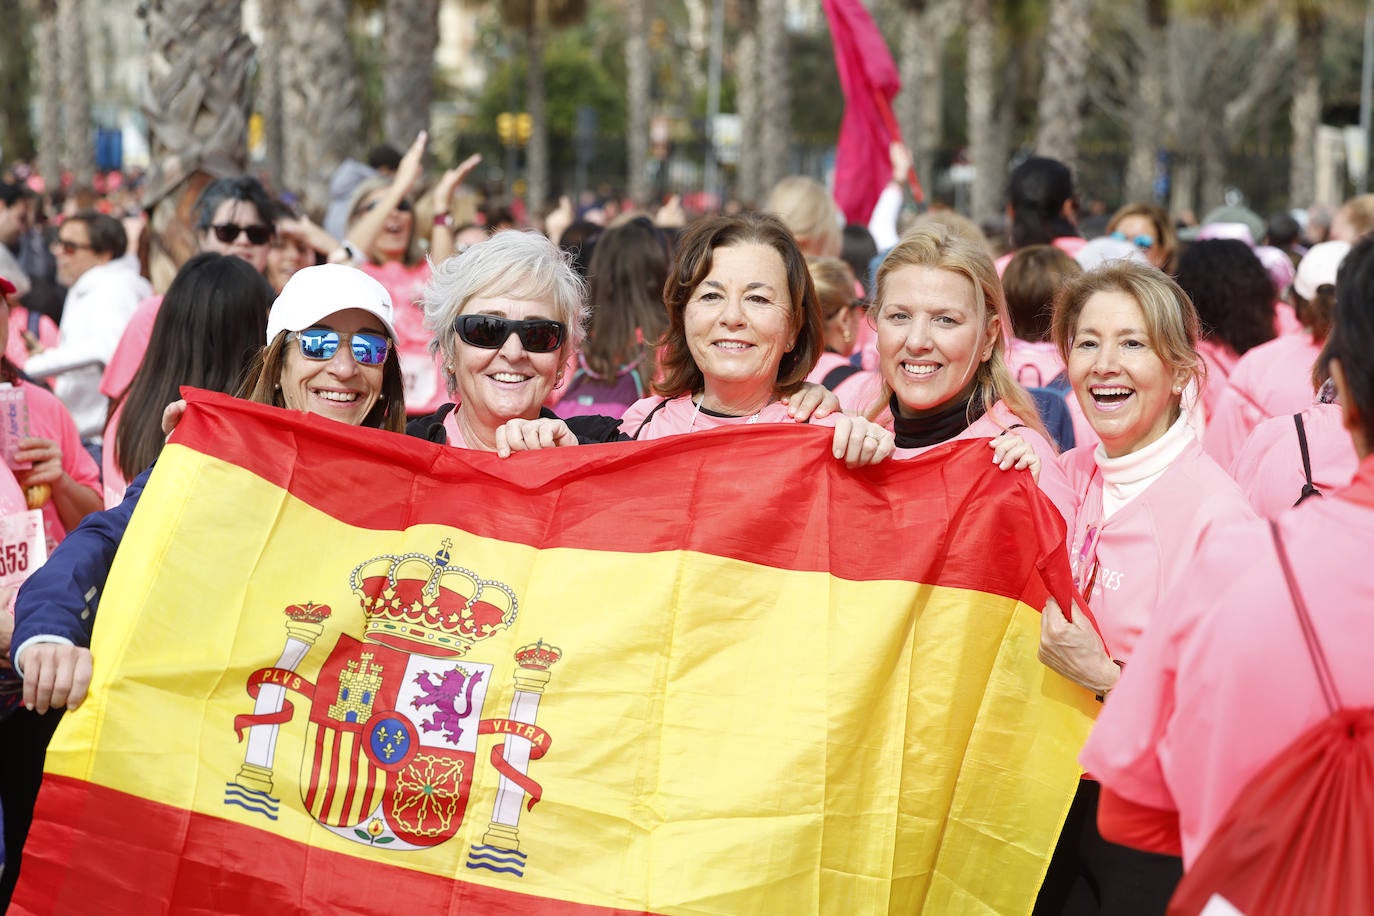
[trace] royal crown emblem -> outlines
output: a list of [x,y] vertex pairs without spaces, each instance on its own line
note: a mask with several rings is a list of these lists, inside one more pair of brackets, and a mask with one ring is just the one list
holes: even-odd
[[[331,608],[311,602],[285,607],[287,639],[276,665],[253,672],[245,686],[255,701],[253,713],[236,716],[234,726],[245,746],[244,764],[226,788],[225,803],[276,821],[283,804],[273,791],[277,731],[295,718],[288,692],[310,699],[299,778],[300,804],[314,821],[340,837],[380,849],[402,851],[428,848],[450,840],[461,827],[480,760],[487,759],[497,772],[496,799],[484,834],[469,844],[466,866],[522,876],[526,855],[520,848],[518,825],[522,811],[531,810],[543,791],[528,769],[548,752],[552,738],[535,723],[540,700],[563,651],[540,640],[515,649],[509,717],[483,718],[483,706],[502,689],[496,664],[467,658],[469,651],[514,623],[519,605],[512,587],[452,563],[450,539],[435,552],[376,556],[356,566],[348,579],[365,613],[361,638],[343,632],[311,683],[299,670],[332,617]],[[496,736],[497,742],[479,758],[482,736]]]
[[510,626],[517,616],[518,604],[514,591],[502,582],[486,579],[471,570],[450,563],[452,542],[447,538],[433,556],[421,553],[379,556],[358,565],[351,574],[350,585],[359,594],[367,621],[364,639],[405,651],[419,652],[432,657],[462,657],[475,644]]

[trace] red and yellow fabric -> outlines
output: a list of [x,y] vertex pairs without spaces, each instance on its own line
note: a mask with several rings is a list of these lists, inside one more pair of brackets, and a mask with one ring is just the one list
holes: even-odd
[[650,913],[1028,913],[1080,774],[1075,762],[1096,703],[1037,662],[1038,609],[1048,588],[1068,600],[1063,523],[1026,474],[998,472],[982,443],[956,443],[923,457],[853,474],[829,456],[828,431],[780,425],[498,458],[193,392],[191,406],[143,496],[110,578],[92,648],[96,674],[88,702],[65,719],[53,743],[13,913],[102,912]]

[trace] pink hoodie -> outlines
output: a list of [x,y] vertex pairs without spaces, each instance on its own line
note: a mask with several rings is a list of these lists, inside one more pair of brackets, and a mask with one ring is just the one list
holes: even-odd
[[[1254,508],[1263,518],[1276,518],[1296,503],[1306,482],[1295,423],[1291,414],[1269,418],[1260,423],[1241,448],[1230,469],[1230,473]],[[1326,497],[1349,484],[1358,464],[1358,459],[1349,435],[1343,425],[1340,405],[1333,404],[1315,404],[1301,411],[1308,446],[1314,486]]]
[[[1159,612],[1106,703],[1080,759],[1105,786],[1100,821],[1107,839],[1129,842],[1132,836],[1110,830],[1109,792],[1128,807],[1152,809],[1161,821],[1176,811],[1185,868],[1193,863],[1243,788],[1270,761],[1328,713],[1266,522],[1252,520],[1213,525],[1206,533],[1199,552],[1187,560],[1189,574],[1164,595]],[[1308,502],[1278,520],[1284,544],[1344,705],[1353,708],[1374,705],[1374,666],[1369,665],[1369,611],[1374,605],[1374,579],[1369,568],[1368,545],[1374,542],[1374,460],[1364,460],[1352,489]]]
[[1209,454],[1224,467],[1229,467],[1252,430],[1265,418],[1296,413],[1311,405],[1314,399],[1311,371],[1321,348],[1307,333],[1283,335],[1252,349],[1238,359],[1230,372],[1224,387],[1213,403],[1207,420],[1204,444]]

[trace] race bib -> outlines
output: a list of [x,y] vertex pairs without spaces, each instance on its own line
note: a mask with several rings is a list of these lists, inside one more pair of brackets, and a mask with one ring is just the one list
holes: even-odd
[[43,564],[47,558],[47,552],[42,509],[33,509],[0,517],[0,588],[17,587],[25,581],[31,572]]

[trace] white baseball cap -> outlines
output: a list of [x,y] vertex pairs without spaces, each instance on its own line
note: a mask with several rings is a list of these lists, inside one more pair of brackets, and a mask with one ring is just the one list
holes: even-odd
[[292,275],[273,304],[269,314],[266,336],[269,345],[281,331],[301,331],[316,325],[331,314],[348,309],[360,309],[378,317],[394,344],[398,337],[392,324],[393,308],[390,294],[382,284],[361,270],[343,264],[325,264],[302,268]]
[[1292,285],[1295,292],[1305,300],[1313,300],[1322,285],[1335,285],[1339,266],[1351,248],[1350,243],[1343,241],[1329,241],[1312,246],[1300,261]]

